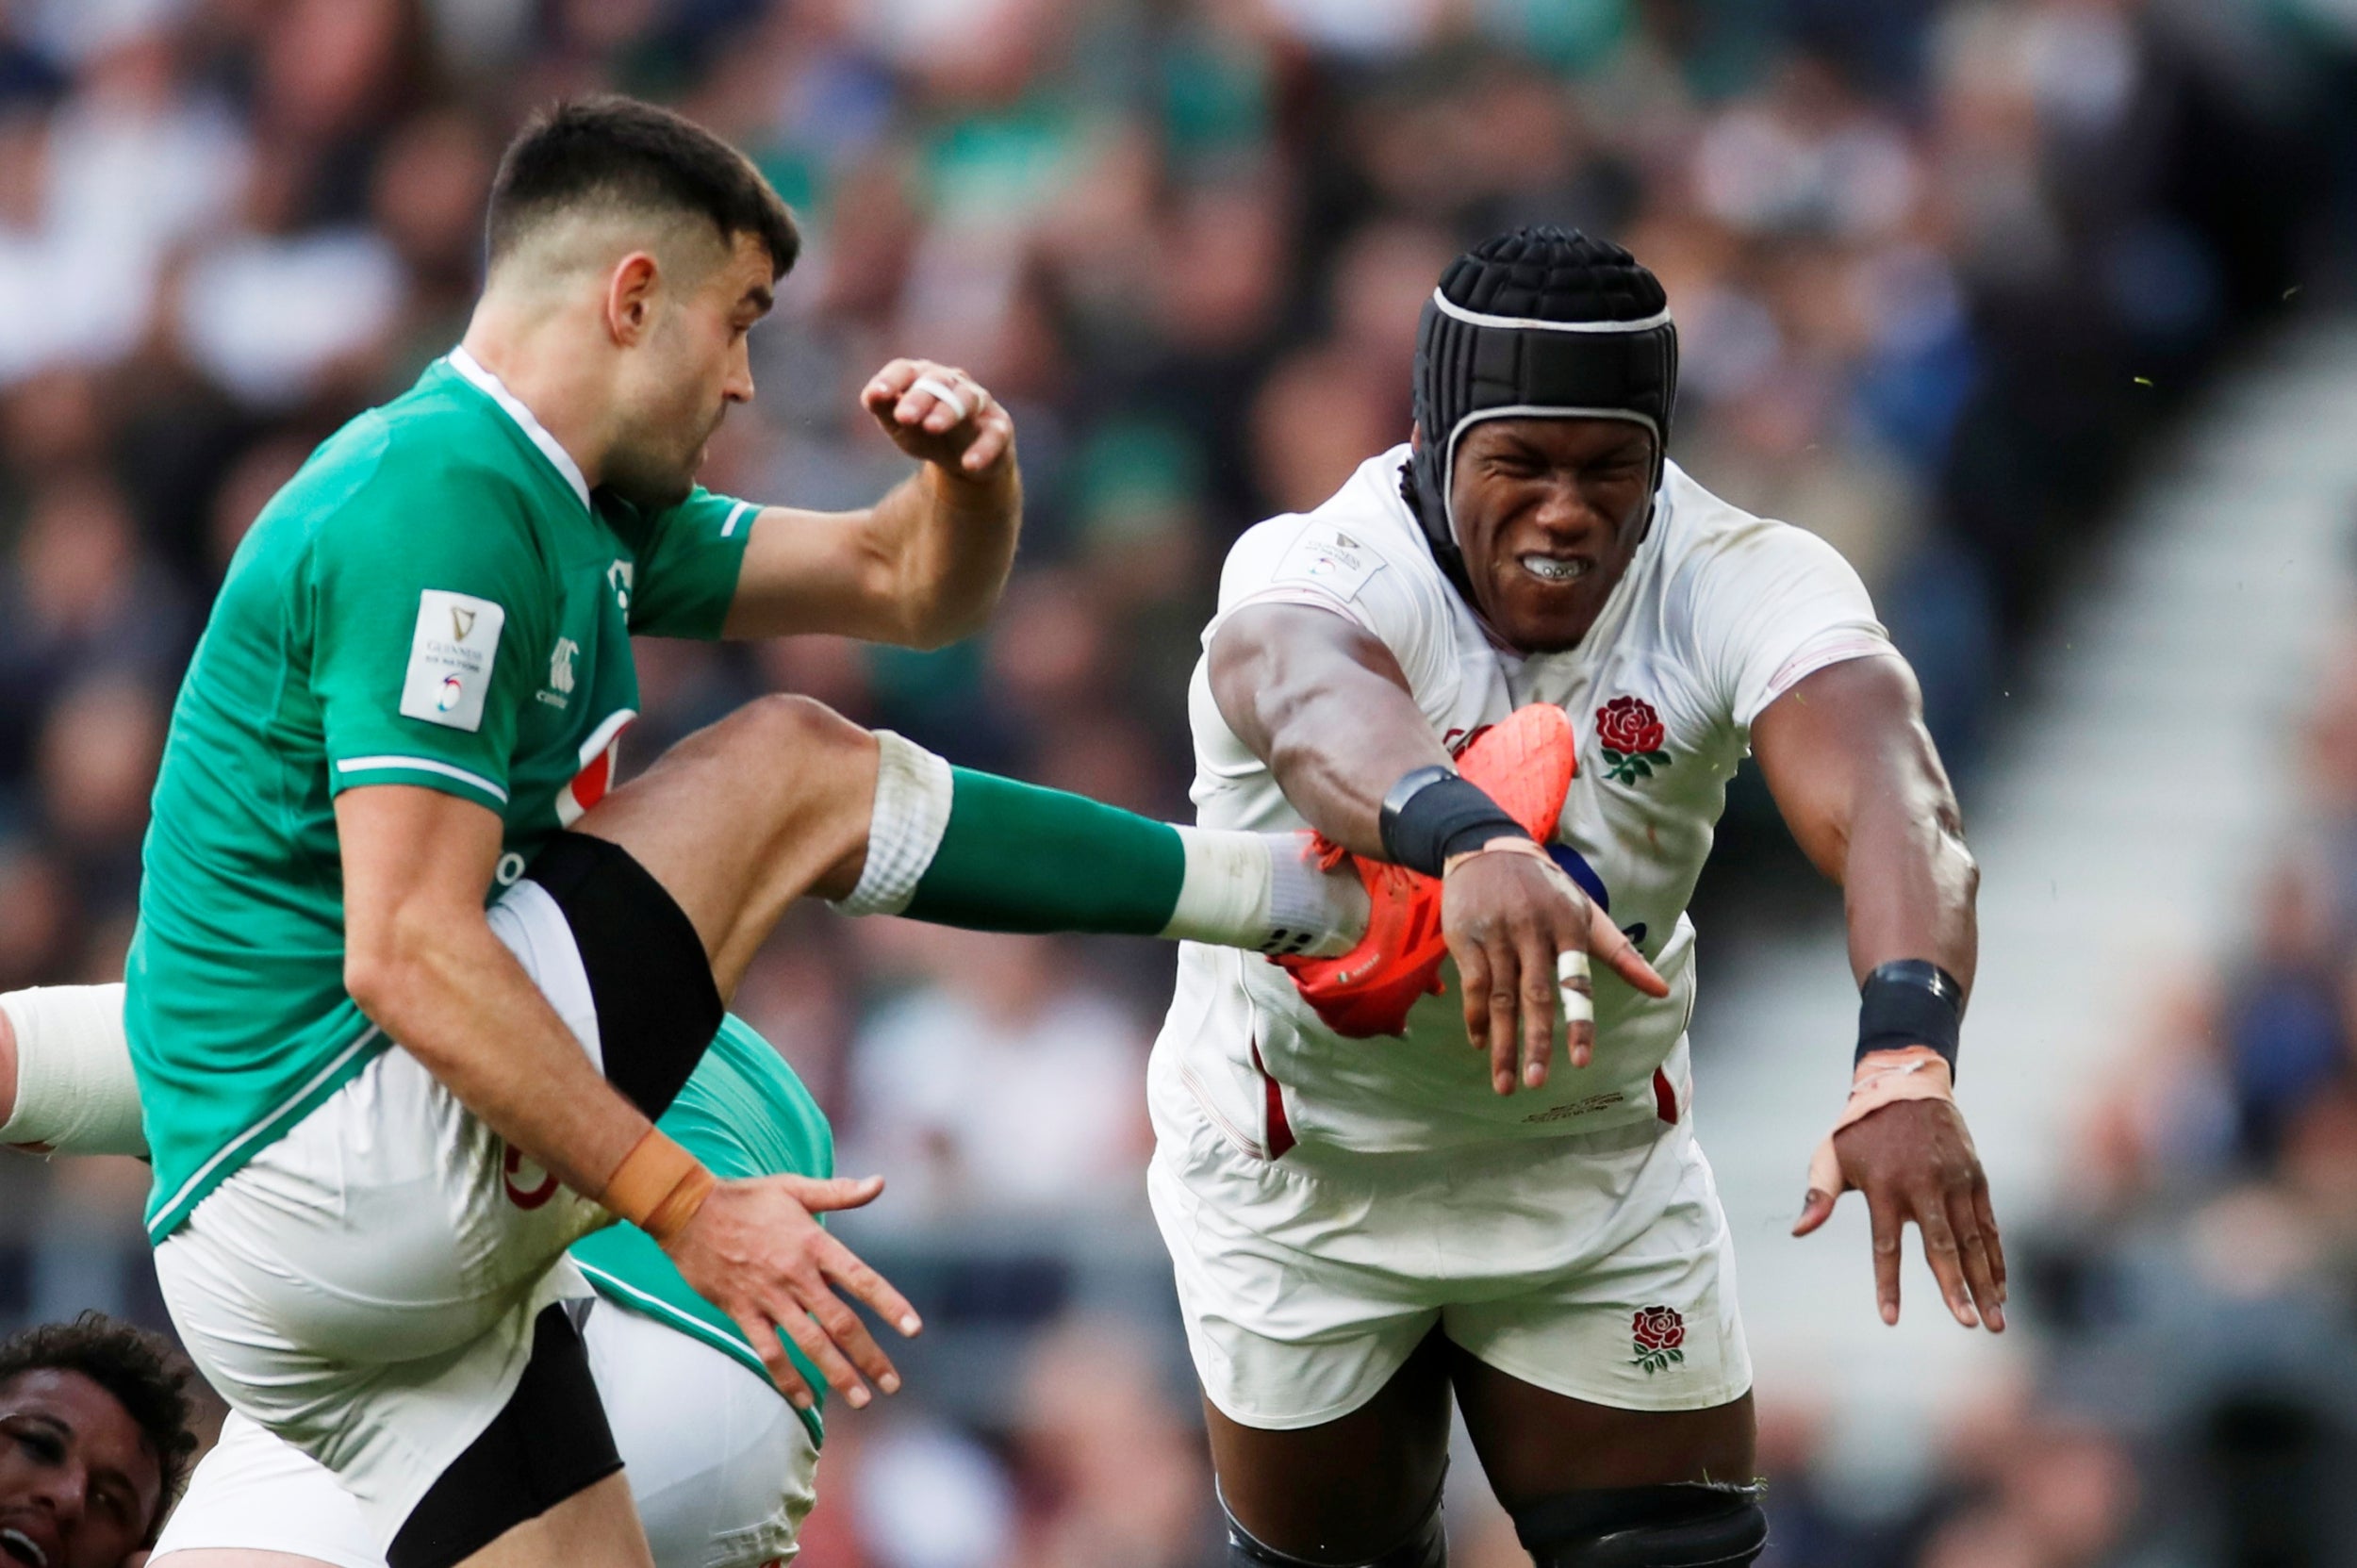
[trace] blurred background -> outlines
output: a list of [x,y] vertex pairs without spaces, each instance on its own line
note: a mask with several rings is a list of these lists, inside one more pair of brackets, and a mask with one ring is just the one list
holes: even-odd
[[[718,490],[815,507],[863,504],[904,470],[855,406],[861,380],[901,352],[964,364],[1016,412],[1031,504],[1021,569],[989,635],[923,657],[808,637],[739,651],[646,641],[637,760],[759,691],[801,690],[969,762],[1178,818],[1188,812],[1183,689],[1226,546],[1260,517],[1311,505],[1406,429],[1418,305],[1463,244],[1524,221],[1571,223],[1624,241],[1664,279],[1684,335],[1675,458],[1728,500],[1821,533],[1856,565],[1917,669],[1986,867],[1986,952],[1960,1084],[2008,1224],[2017,1328],[1994,1343],[1947,1325],[1919,1264],[1900,1331],[1874,1320],[1861,1216],[1807,1244],[1786,1240],[1807,1152],[1838,1105],[1854,1023],[1838,915],[1747,779],[1696,908],[1712,978],[1696,1029],[1700,1121],[1738,1230],[1780,1568],[2290,1568],[2357,1562],[2348,1469],[2357,1447],[2357,643],[2344,638],[2357,481],[2357,3],[2330,0],[0,0],[0,986],[120,978],[152,771],[177,673],[240,533],[317,441],[457,340],[479,274],[481,206],[500,146],[535,105],[607,87],[673,102],[750,152],[802,217],[809,247],[753,345],[761,400],[728,422],[704,478]],[[1164,1260],[1143,1204],[1143,1060],[1168,990],[1166,949],[940,933],[806,911],[787,922],[738,999],[835,1116],[848,1169],[887,1174],[888,1199],[842,1230],[927,1311],[907,1395],[832,1421],[810,1568],[1187,1568],[1218,1560],[1212,1494]],[[137,1220],[145,1174],[125,1163],[0,1161],[0,1329],[95,1305],[164,1323]],[[1525,1562],[1465,1462],[1452,1502],[1457,1563]]]

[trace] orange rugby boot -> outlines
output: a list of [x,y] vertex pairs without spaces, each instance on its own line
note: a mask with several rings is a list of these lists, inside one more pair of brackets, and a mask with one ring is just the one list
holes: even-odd
[[[1301,995],[1327,1026],[1347,1038],[1403,1034],[1409,1011],[1420,998],[1442,991],[1440,969],[1446,953],[1442,926],[1441,880],[1381,862],[1351,856],[1371,901],[1366,935],[1349,952],[1330,958],[1281,957],[1274,960],[1289,972]],[[1552,839],[1576,765],[1576,738],[1567,713],[1553,704],[1532,704],[1476,733],[1456,763],[1462,777],[1480,787],[1541,845]],[[1321,866],[1330,869],[1349,852],[1321,836],[1316,845]]]

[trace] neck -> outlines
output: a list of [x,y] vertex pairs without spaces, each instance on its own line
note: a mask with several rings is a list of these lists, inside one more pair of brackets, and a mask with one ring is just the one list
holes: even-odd
[[600,485],[611,421],[609,403],[592,356],[597,336],[565,305],[524,310],[488,291],[477,305],[461,345],[520,402],[573,459],[592,489]]

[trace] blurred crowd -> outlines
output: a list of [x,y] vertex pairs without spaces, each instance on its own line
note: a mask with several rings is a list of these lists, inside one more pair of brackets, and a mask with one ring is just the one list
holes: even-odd
[[[704,479],[725,492],[822,508],[865,503],[904,468],[856,408],[856,388],[886,357],[912,352],[966,366],[1016,413],[1030,504],[1022,566],[991,634],[927,656],[799,637],[750,651],[645,642],[639,760],[759,690],[800,689],[970,762],[1174,817],[1187,813],[1183,687],[1227,543],[1262,515],[1316,504],[1364,457],[1405,437],[1416,312],[1450,256],[1487,231],[1550,220],[1620,238],[1668,285],[1685,352],[1673,455],[1733,502],[1820,531],[1855,563],[1923,677],[1934,729],[1968,778],[1989,699],[2124,465],[2254,323],[2328,293],[2357,222],[2357,21],[2332,0],[0,0],[0,985],[120,977],[150,784],[176,675],[242,530],[319,439],[456,341],[479,277],[481,206],[503,141],[536,104],[610,87],[674,102],[747,149],[797,209],[808,247],[753,347],[760,399],[724,427]],[[848,1164],[887,1172],[893,1197],[861,1234],[920,1253],[928,1229],[1012,1215],[1141,1263],[1142,1059],[1166,991],[1168,955],[1143,943],[1063,944],[845,923],[815,910],[788,922],[738,1000],[837,1116]],[[1014,1314],[973,1360],[991,1368],[987,1407],[838,1424],[812,1568],[1201,1562],[1210,1492],[1163,1315]],[[2173,1022],[2184,1070],[2143,1122],[2109,1131],[2105,1202],[2170,1197],[2178,1246],[2264,1249],[2287,1293],[2335,1280],[2357,1251],[2357,1092],[2346,1084],[2345,824],[2271,906],[2280,924],[2249,974]],[[2121,1502],[2118,1453],[2021,1406],[1957,1452],[1958,1496],[1992,1496],[1897,1536],[1795,1526],[1776,1563],[2092,1566],[2111,1548],[1999,1547],[2063,1537],[2005,1485]],[[136,1235],[138,1171],[74,1163],[0,1168],[0,1322],[94,1303],[157,1316]],[[2317,765],[2357,801],[2357,694],[2323,720]],[[2099,1271],[2055,1269],[2098,1317],[2110,1298]],[[2219,1406],[2216,1421],[2293,1419],[2273,1408]],[[1023,1279],[975,1295],[1041,1298]]]

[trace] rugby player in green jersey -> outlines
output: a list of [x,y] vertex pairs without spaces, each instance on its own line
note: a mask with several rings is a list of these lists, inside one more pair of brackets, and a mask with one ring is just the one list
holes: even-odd
[[[637,704],[629,635],[750,636],[816,631],[923,646],[966,635],[984,619],[1009,571],[1021,509],[1012,423],[984,389],[955,369],[896,359],[863,388],[863,404],[919,470],[869,509],[824,515],[714,497],[693,484],[705,444],[731,404],[753,396],[745,340],[799,243],[785,208],[743,157],[667,110],[607,98],[563,107],[527,126],[504,157],[489,204],[487,283],[461,345],[401,398],[337,432],[263,511],[234,561],[176,702],[157,789],[124,1012],[157,1180],[148,1216],[163,1296],[191,1357],[236,1409],[326,1465],[357,1499],[394,1568],[441,1568],[488,1550],[500,1562],[637,1564],[648,1560],[577,1336],[554,1303],[578,1286],[565,1249],[618,1215],[657,1239],[690,1286],[743,1329],[790,1398],[813,1397],[775,1343],[781,1332],[855,1406],[898,1377],[840,1290],[913,1333],[909,1304],[814,1224],[810,1190],[789,1178],[723,1180],[654,1127],[719,1026],[726,994],[794,898],[1013,929],[1131,930],[1284,951],[1348,949],[1355,936],[1303,863],[1252,834],[1191,834],[973,775],[797,698],[766,698],[687,739],[630,784],[611,790],[613,742]],[[545,1201],[518,1201],[509,1178],[527,1165],[555,1179]]]
[[[812,1504],[823,1424],[817,1408],[797,1411],[784,1400],[741,1329],[689,1289],[653,1240],[632,1226],[612,1226],[582,1240],[569,1255],[597,1295],[570,1306],[658,1568],[746,1568],[794,1556],[797,1531]],[[225,1568],[258,1552],[347,1568],[374,1568],[385,1560],[354,1500],[319,1463],[234,1411],[155,1543],[155,1568]],[[59,986],[0,995],[0,1143],[40,1141],[62,1154],[146,1154],[117,985]],[[658,1125],[718,1175],[807,1178],[816,1199],[833,1176],[832,1131],[794,1071],[750,1026],[731,1015]],[[509,1181],[522,1202],[552,1197],[553,1179],[519,1169]],[[805,1380],[820,1387],[816,1372],[787,1346]]]

